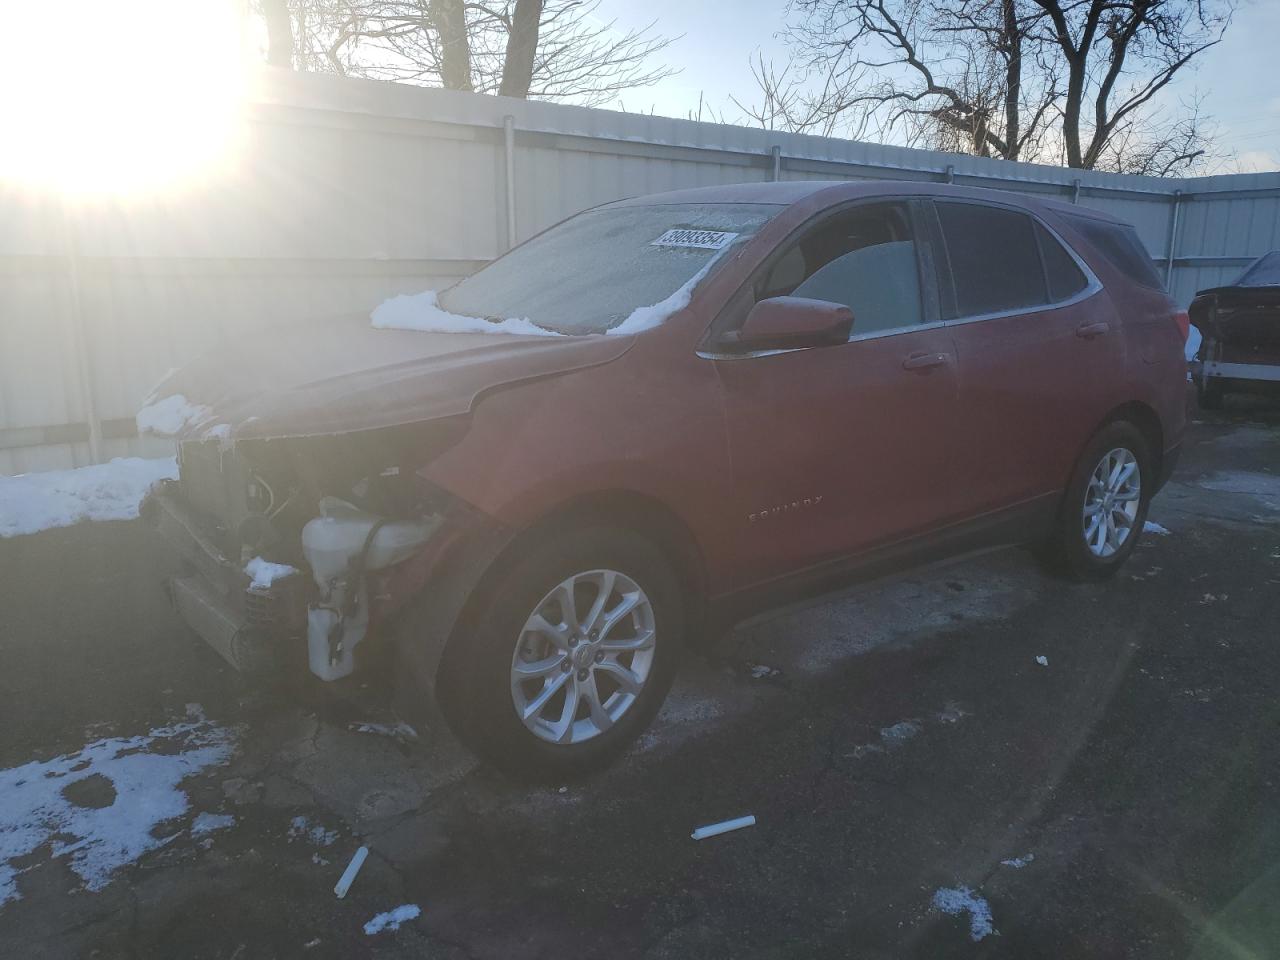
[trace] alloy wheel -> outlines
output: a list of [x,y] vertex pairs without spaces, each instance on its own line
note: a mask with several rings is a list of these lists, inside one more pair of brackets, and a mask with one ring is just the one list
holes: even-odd
[[576,744],[596,737],[613,727],[634,704],[652,673],[656,640],[654,612],[650,599],[635,581],[618,571],[597,569],[571,575],[546,594],[528,617],[518,638],[512,660],[510,680],[512,700],[516,713],[526,728],[541,739],[556,744]]
[[1082,518],[1084,539],[1091,555],[1104,560],[1114,555],[1132,535],[1141,500],[1141,471],[1135,455],[1127,448],[1119,447],[1107,452],[1092,471],[1085,494]]

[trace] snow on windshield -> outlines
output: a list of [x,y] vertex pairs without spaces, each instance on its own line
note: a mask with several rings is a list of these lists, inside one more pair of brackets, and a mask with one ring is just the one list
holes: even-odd
[[395,296],[378,305],[371,314],[372,326],[376,328],[412,330],[421,332],[507,334],[559,336],[556,332],[540,327],[523,318],[512,318],[491,320],[452,313],[440,307],[437,294],[433,289],[417,294]]
[[[453,314],[439,307],[437,292],[429,290],[415,295],[401,295],[383,302],[370,314],[374,328],[413,330],[423,332],[505,334],[560,336],[564,334],[538,326],[523,318],[487,320]],[[621,323],[603,332],[609,335],[630,335],[654,328],[689,304],[694,289],[718,259],[717,254],[700,270],[673,293],[659,303],[637,307]]]
[[373,326],[430,331],[566,335],[639,332],[657,326],[690,302],[694,288],[720,259],[758,231],[782,207],[769,204],[656,204],[649,206],[609,206],[588,211],[546,231],[443,292],[391,298],[373,311]]

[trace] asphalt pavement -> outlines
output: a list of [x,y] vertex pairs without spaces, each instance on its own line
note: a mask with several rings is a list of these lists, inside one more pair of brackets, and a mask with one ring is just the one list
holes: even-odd
[[[869,585],[748,623],[685,666],[668,706],[622,764],[588,781],[531,789],[477,766],[443,731],[425,731],[416,742],[397,730],[379,686],[265,691],[246,686],[174,620],[157,585],[165,569],[140,522],[99,523],[0,542],[0,956],[125,958],[409,957],[478,958],[1015,957],[1263,958],[1280,954],[1280,407],[1234,397],[1223,414],[1197,414],[1178,473],[1152,506],[1153,523],[1127,567],[1109,584],[1076,586],[1046,577],[1024,551],[1006,551]],[[692,828],[751,813],[756,826],[699,842]],[[411,904],[421,912],[397,928],[365,933],[374,916]],[[344,900],[332,888],[360,845],[371,851]]]

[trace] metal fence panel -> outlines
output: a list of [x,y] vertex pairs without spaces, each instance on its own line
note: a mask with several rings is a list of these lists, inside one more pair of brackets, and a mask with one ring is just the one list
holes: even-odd
[[1184,305],[1198,289],[1231,279],[1248,259],[1280,245],[1280,174],[1174,180],[1106,174],[738,127],[265,69],[249,107],[245,141],[231,173],[176,197],[76,206],[0,185],[0,474],[89,463],[91,433],[100,435],[99,456],[163,452],[166,443],[133,435],[132,415],[148,389],[163,373],[227,337],[251,337],[267,326],[341,312],[365,312],[388,295],[447,285],[526,237],[586,207],[626,196],[712,184],[779,179],[813,180],[890,178],[955,182],[1051,197],[1112,213],[1133,223],[1162,270],[1172,254],[1171,292]]

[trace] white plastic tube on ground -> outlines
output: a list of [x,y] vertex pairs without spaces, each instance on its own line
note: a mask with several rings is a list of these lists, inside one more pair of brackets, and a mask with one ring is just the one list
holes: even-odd
[[368,847],[362,846],[357,849],[351,861],[335,886],[334,891],[336,897],[340,899],[344,898],[366,859],[368,855]]
[[696,828],[691,835],[691,839],[698,840],[705,839],[729,832],[756,825],[756,819],[753,814],[719,823]]

